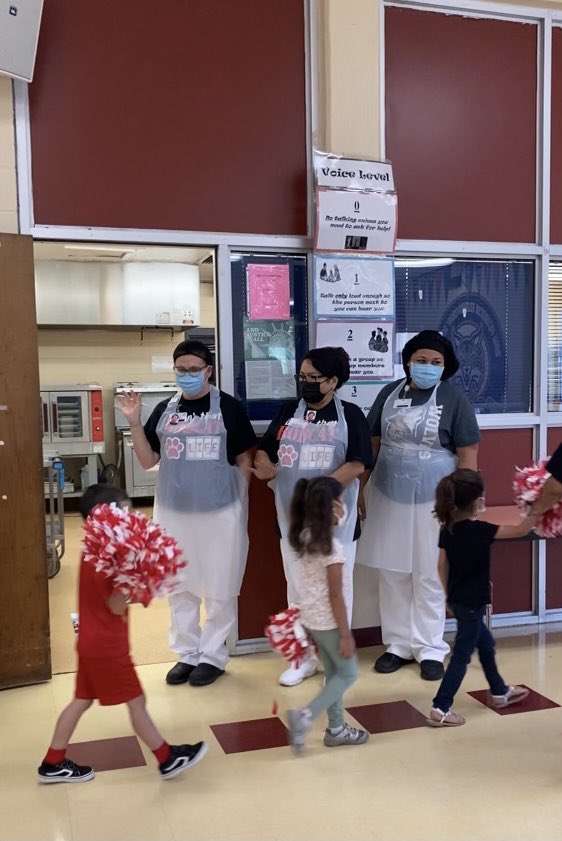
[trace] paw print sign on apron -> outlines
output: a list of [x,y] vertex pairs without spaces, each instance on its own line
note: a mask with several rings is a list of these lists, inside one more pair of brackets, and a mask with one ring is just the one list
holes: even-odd
[[[420,572],[436,572],[437,544],[437,524],[432,515],[437,483],[456,468],[456,456],[441,446],[439,434],[440,409],[437,405],[436,386],[427,402],[420,406],[405,405],[406,401],[400,399],[400,394],[406,383],[405,379],[388,397],[383,408],[381,422],[381,445],[371,480],[367,516],[363,527],[357,562],[372,567],[409,573],[415,569]],[[422,549],[413,537],[417,534],[426,535],[431,545]],[[422,566],[429,566],[428,570],[420,569],[420,557]]]
[[188,591],[202,598],[228,599],[238,595],[244,572],[248,547],[247,526],[248,507],[247,484],[238,468],[229,464],[227,457],[227,433],[220,408],[220,391],[211,385],[209,413],[201,416],[190,416],[177,410],[181,394],[173,397],[159,421],[157,431],[161,446],[161,456],[153,519],[164,527],[183,549],[188,566],[181,572],[176,592]]
[[[269,484],[274,489],[278,523],[283,539],[288,537],[290,504],[296,483],[301,478],[311,479],[317,476],[329,476],[345,463],[348,443],[348,430],[342,402],[339,397],[333,396],[337,412],[337,422],[327,423],[314,423],[306,420],[307,406],[304,400],[300,401],[293,417],[288,422],[281,436],[278,454],[278,476]],[[349,544],[353,542],[357,516],[357,504],[359,481],[355,480],[344,489],[344,499],[347,509],[347,518],[342,525],[334,529],[334,536],[344,544]]]

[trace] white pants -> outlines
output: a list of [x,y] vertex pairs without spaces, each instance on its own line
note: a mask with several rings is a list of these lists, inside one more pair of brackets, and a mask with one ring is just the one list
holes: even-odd
[[[300,585],[299,578],[300,562],[295,552],[286,538],[281,538],[280,545],[285,575],[287,582],[287,601],[289,605],[300,605]],[[344,599],[347,609],[350,626],[353,608],[353,571],[355,560],[357,541],[343,545],[343,551],[346,561],[343,572],[343,591]]]
[[187,591],[171,595],[169,600],[171,615],[171,622],[169,638],[169,648],[179,656],[179,662],[197,666],[199,662],[210,664],[224,670],[229,658],[225,641],[235,626],[237,617],[236,609],[237,603],[236,597],[227,600],[205,599],[206,620],[202,628],[200,624],[200,616],[201,598]]
[[379,569],[379,597],[383,643],[387,646],[388,652],[407,659],[413,657],[419,662],[426,659],[442,662],[449,651],[449,646],[443,639],[446,610],[444,593],[436,571],[405,573]]

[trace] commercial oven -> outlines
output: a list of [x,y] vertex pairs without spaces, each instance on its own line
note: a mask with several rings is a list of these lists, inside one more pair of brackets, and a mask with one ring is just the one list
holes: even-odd
[[98,385],[55,385],[41,387],[41,398],[43,441],[43,451],[69,456],[78,455],[103,454],[105,449],[104,434],[102,388]]

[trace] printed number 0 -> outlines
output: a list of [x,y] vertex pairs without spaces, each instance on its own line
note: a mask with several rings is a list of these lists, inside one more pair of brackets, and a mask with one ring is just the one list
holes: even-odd
[[349,328],[348,333],[347,341],[353,341],[353,330]]

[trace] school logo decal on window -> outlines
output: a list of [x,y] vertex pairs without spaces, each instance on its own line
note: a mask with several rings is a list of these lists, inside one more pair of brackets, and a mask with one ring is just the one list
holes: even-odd
[[506,375],[505,352],[502,329],[496,311],[482,295],[472,293],[458,297],[445,313],[440,331],[452,342],[459,361],[459,370],[451,381],[466,393],[472,404],[498,404],[498,408],[505,400]]

